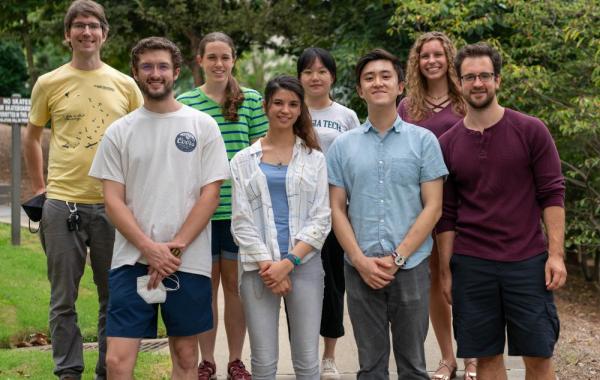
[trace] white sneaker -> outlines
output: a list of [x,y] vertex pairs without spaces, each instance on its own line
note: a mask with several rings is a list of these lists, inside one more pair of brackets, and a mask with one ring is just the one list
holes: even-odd
[[334,360],[330,358],[324,358],[321,363],[321,377],[320,375],[321,380],[336,380],[340,379],[340,375]]

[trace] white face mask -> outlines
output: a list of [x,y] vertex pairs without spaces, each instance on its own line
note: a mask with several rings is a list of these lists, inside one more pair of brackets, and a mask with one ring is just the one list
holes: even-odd
[[153,289],[148,289],[147,286],[150,279],[150,275],[141,276],[137,278],[137,293],[143,298],[145,302],[149,304],[160,303],[164,303],[166,300],[166,291],[174,291],[178,290],[180,286],[179,282],[179,278],[174,274],[165,278],[175,283],[175,288],[166,288],[163,283],[159,283],[158,287]]

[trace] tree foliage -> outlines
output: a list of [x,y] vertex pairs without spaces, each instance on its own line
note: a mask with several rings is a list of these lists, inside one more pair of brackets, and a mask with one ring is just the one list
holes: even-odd
[[0,79],[0,97],[10,97],[13,93],[18,93],[24,96],[28,95],[25,84],[28,76],[23,53],[17,44],[13,42],[0,41]]
[[[597,0],[356,0],[350,3],[339,0],[136,0],[124,2],[116,0],[99,0],[105,7],[111,28],[102,55],[106,62],[125,72],[129,71],[129,52],[133,44],[141,38],[153,35],[165,36],[178,44],[184,55],[186,67],[182,75],[193,79],[196,85],[202,81],[195,57],[199,40],[208,32],[220,30],[232,36],[243,59],[237,69],[237,76],[259,83],[261,59],[251,59],[243,52],[250,52],[253,45],[264,56],[262,49],[270,48],[279,55],[288,54],[295,58],[307,46],[318,46],[331,50],[339,65],[334,95],[336,99],[356,110],[361,117],[366,115],[364,104],[355,91],[354,66],[359,56],[376,47],[383,47],[405,60],[412,41],[424,31],[439,30],[451,36],[458,46],[484,40],[501,50],[504,61],[500,101],[504,105],[541,118],[551,130],[559,148],[568,185],[567,200],[569,244],[600,244],[600,138],[598,129],[600,98],[600,6]],[[0,3],[0,37],[18,40],[25,54],[31,85],[41,72],[48,71],[68,59],[68,51],[62,47],[62,19],[70,0],[5,0]],[[288,63],[286,67],[272,70],[294,70]]]
[[407,32],[413,39],[423,31],[440,30],[452,36],[459,46],[483,40],[493,44],[501,51],[504,61],[500,99],[504,105],[541,118],[554,134],[563,162],[563,171],[567,180],[568,244],[600,245],[600,133],[598,129],[600,102],[600,6],[596,0],[575,0],[567,2],[550,0],[463,1],[449,0],[433,2],[423,0],[397,1],[396,11],[389,22],[393,33]]

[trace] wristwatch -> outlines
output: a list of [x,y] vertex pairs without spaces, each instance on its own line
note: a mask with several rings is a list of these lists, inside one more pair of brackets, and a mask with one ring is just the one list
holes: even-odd
[[391,254],[394,260],[394,262],[399,268],[403,268],[405,265],[408,258],[399,254],[395,251],[395,250],[391,252]]

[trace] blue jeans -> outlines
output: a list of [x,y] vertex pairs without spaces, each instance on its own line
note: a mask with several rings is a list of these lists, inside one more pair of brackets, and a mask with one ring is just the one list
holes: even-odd
[[[296,379],[319,379],[319,334],[324,285],[323,281],[324,275],[320,257],[316,255],[312,259],[296,268],[290,275],[293,290],[285,296],[288,312],[292,358]],[[257,271],[251,271],[242,273],[240,293],[244,309],[251,347],[251,366],[253,380],[276,379],[278,356],[278,332],[281,297],[274,294],[264,284]]]
[[390,329],[391,328],[393,350],[397,366],[398,379],[407,380],[429,380],[426,368],[424,346],[429,324],[428,312],[430,280],[428,258],[414,268],[406,270],[398,270],[393,281],[384,288],[376,290],[368,286],[362,279],[358,271],[347,263],[345,265],[345,275],[348,309],[358,350],[360,368],[356,376],[360,379],[389,379]]

